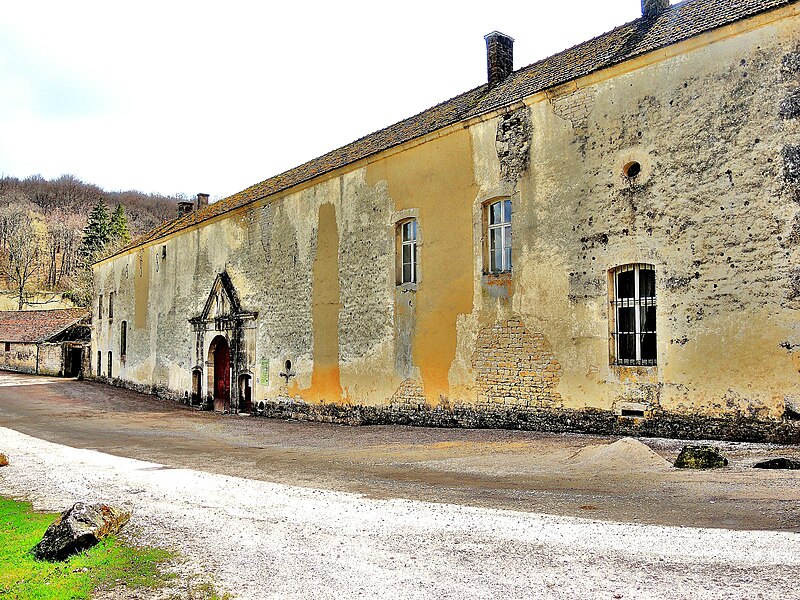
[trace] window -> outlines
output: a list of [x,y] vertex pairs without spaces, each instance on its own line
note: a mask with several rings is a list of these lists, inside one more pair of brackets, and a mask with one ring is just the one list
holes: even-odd
[[612,271],[613,281],[613,328],[612,332],[614,339],[615,365],[632,365],[651,366],[656,364],[656,308],[655,275],[654,266],[646,264],[632,264],[619,267]]
[[10,342],[5,342],[4,345],[4,351],[6,352],[10,352],[11,346]]
[[98,304],[98,320],[102,320],[103,316],[103,298],[102,293],[99,297]]
[[102,352],[98,350],[97,355],[96,371],[98,377],[101,376],[102,356]]
[[491,203],[487,207],[488,239],[488,253],[489,257],[488,272],[493,273],[498,273],[511,271],[512,267],[511,251],[512,247],[512,231],[511,226],[512,204],[509,198]]
[[127,351],[127,322],[122,320],[120,327],[120,356],[124,359],[126,355]]
[[107,355],[108,356],[107,369],[107,376],[112,379],[112,353],[110,350]]
[[113,319],[114,315],[114,306],[115,292],[110,292],[109,294],[108,307],[108,316],[109,320]]
[[417,283],[417,220],[412,218],[402,222],[399,225],[400,257],[400,273],[399,284]]

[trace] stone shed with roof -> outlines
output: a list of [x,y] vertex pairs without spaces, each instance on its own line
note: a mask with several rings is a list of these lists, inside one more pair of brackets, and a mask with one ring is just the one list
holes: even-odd
[[206,196],[181,207],[182,215],[94,264],[93,374],[101,378],[217,410],[353,423],[383,422],[787,440],[799,439],[792,417],[800,395],[800,20],[797,0],[642,0],[642,18],[524,68],[513,70],[513,39],[497,31],[486,36],[489,81],[450,100],[208,206]]
[[70,309],[21,311],[0,311],[0,369],[36,374],[59,376],[78,376],[83,372],[84,366],[89,364],[90,314],[87,309]]

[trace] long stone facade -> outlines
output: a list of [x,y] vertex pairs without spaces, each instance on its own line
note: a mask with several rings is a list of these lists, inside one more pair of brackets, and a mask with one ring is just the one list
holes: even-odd
[[[281,191],[197,219],[96,263],[92,373],[122,385],[175,397],[203,408],[345,422],[385,422],[612,431],[614,422],[644,433],[800,441],[800,238],[800,127],[794,101],[800,89],[800,21],[796,2],[790,2],[531,94],[522,99],[358,159]],[[113,293],[113,319],[108,316],[109,296]]]

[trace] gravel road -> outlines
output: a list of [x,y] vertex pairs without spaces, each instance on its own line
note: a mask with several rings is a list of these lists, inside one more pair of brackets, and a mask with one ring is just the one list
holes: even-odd
[[800,533],[773,531],[738,531],[621,523],[412,500],[370,498],[357,494],[286,485],[178,468],[54,444],[0,426],[0,450],[10,455],[11,465],[0,470],[0,495],[32,499],[38,509],[60,510],[78,500],[107,502],[134,509],[130,530],[135,540],[176,549],[189,559],[187,569],[211,572],[218,586],[238,598],[332,598],[489,598],[618,599],[622,598],[777,599],[799,598],[797,574],[800,563]]

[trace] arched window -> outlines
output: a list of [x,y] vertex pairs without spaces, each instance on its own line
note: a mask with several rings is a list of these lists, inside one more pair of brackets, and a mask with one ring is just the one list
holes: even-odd
[[488,262],[488,273],[510,272],[512,268],[512,229],[511,225],[512,203],[510,199],[502,199],[486,205],[487,240]]
[[656,304],[655,271],[653,265],[637,263],[617,267],[611,271],[613,286],[611,301],[612,307],[612,329],[614,354],[613,363],[619,365],[629,365],[650,366],[656,364],[657,349],[656,344]]

